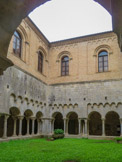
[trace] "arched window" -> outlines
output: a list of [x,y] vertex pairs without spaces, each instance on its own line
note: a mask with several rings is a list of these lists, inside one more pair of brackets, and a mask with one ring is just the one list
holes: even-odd
[[61,60],[61,74],[62,76],[66,76],[69,75],[69,57],[68,56],[64,56]]
[[108,52],[106,51],[101,51],[98,56],[98,70],[99,72],[103,72],[108,71]]
[[20,34],[16,31],[14,32],[13,45],[13,51],[16,56],[21,57],[21,52],[22,40]]
[[38,71],[41,73],[43,73],[43,55],[39,50],[38,57]]

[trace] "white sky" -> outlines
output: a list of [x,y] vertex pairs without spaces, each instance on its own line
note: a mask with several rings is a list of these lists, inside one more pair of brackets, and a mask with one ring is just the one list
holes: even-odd
[[46,3],[35,10],[29,15],[30,17],[38,27],[41,31],[47,38],[50,42],[60,40],[76,37],[86,35],[108,31],[112,30],[112,23],[110,14],[101,6],[97,3],[92,0],[50,0],[52,1]]

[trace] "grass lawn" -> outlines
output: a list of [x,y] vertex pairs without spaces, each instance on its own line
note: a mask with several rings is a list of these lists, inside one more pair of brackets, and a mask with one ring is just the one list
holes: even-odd
[[47,141],[44,139],[30,139],[28,140],[20,140],[1,143],[0,144],[0,162],[61,162],[65,160],[78,160],[78,162],[122,162],[122,144],[118,144],[113,141],[98,140],[82,139],[63,139],[52,141]]

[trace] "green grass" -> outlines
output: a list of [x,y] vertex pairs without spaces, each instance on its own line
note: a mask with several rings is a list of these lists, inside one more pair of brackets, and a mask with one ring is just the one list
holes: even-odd
[[30,139],[28,140],[20,140],[1,143],[0,144],[0,162],[61,162],[65,160],[77,160],[81,162],[122,162],[122,144],[118,144],[113,141],[98,140],[82,139],[63,139],[52,141],[47,141],[44,139]]

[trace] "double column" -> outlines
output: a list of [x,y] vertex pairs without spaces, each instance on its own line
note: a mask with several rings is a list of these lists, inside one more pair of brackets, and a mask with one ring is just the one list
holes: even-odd
[[7,138],[7,120],[9,116],[10,115],[4,115],[4,123],[3,134],[3,138]]

